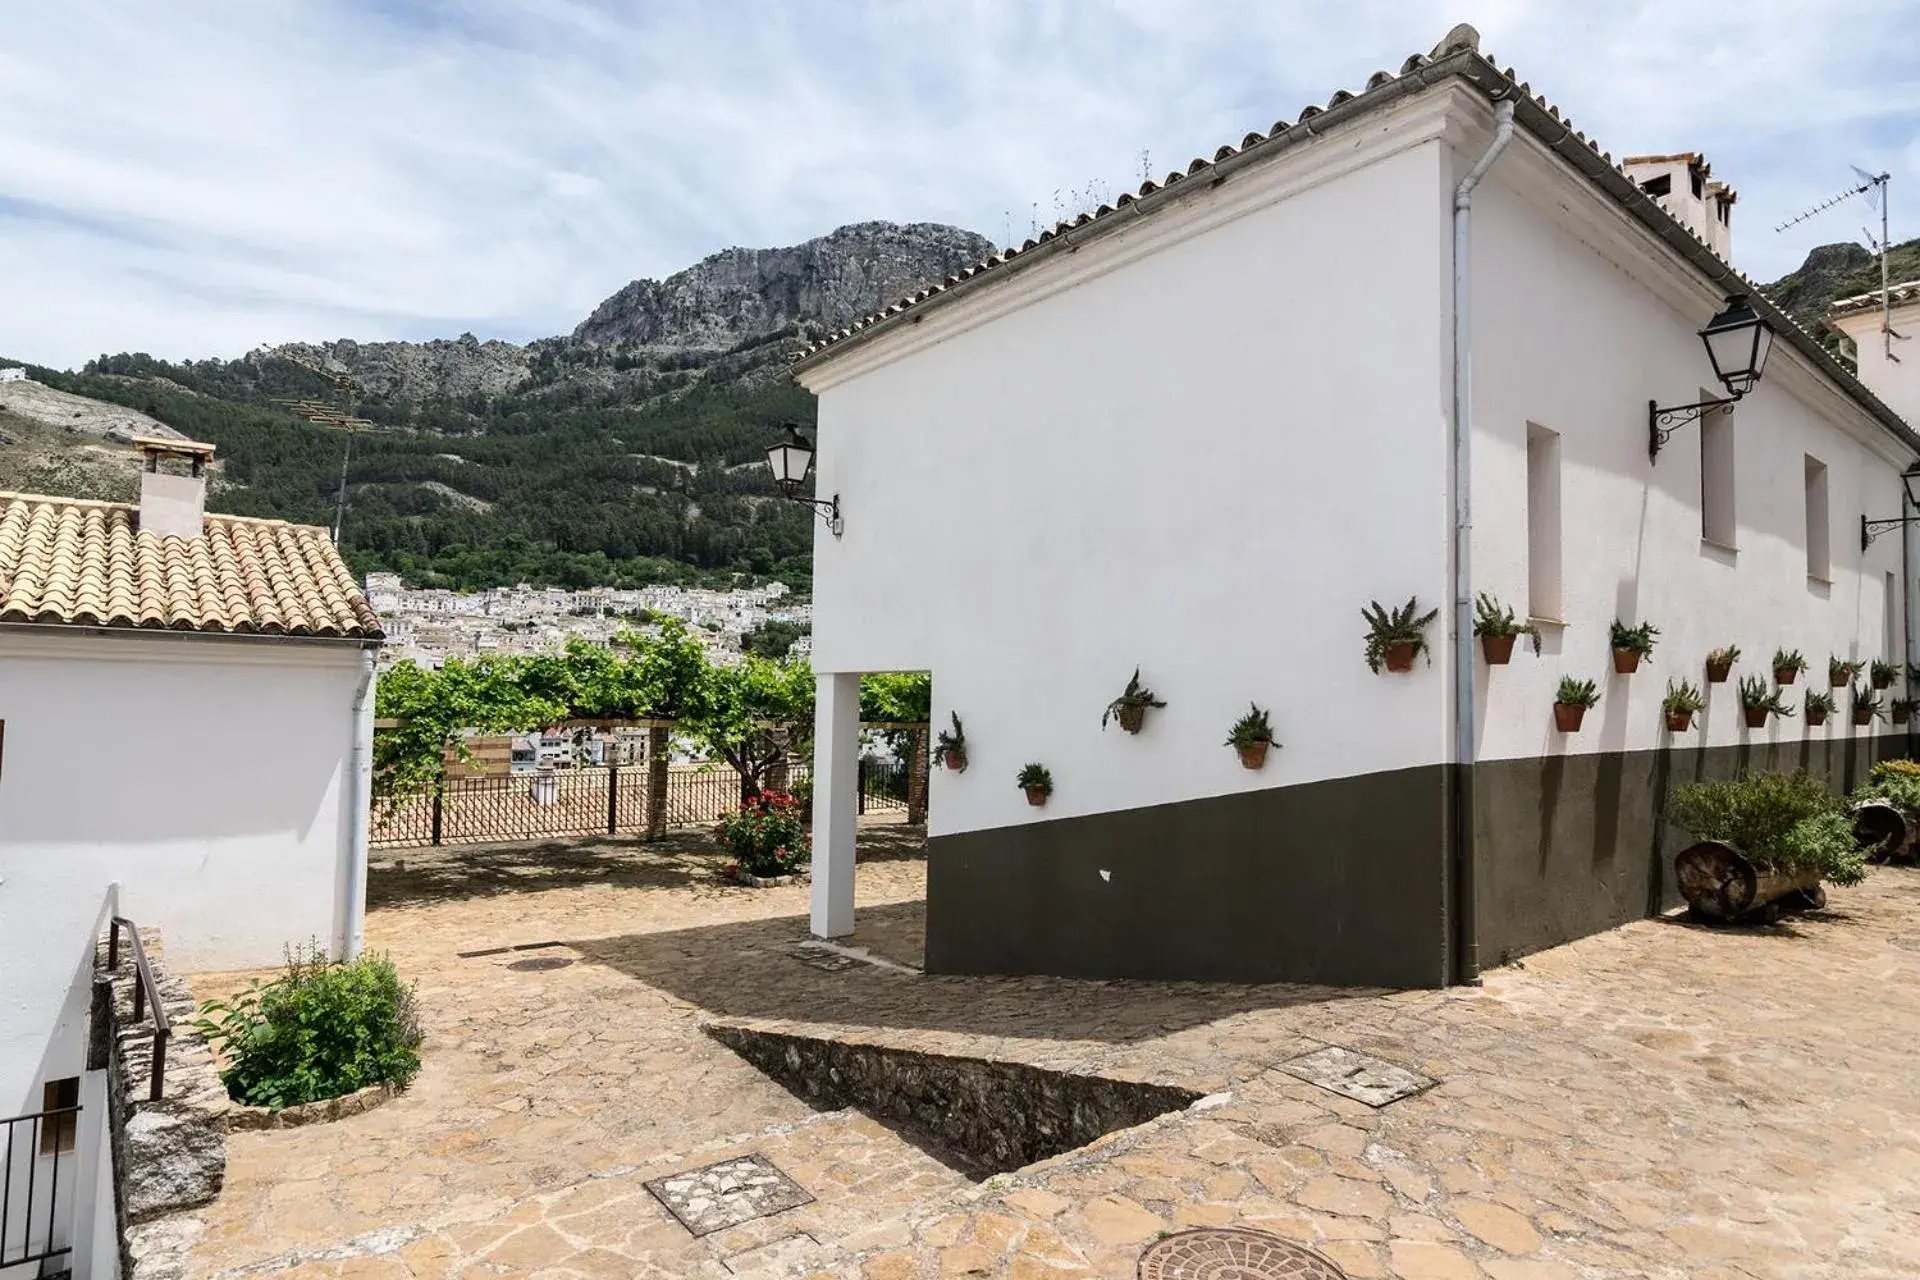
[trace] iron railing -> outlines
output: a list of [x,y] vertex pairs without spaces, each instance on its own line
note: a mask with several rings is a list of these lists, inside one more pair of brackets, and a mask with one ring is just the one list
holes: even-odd
[[162,1004],[150,965],[136,927],[129,919],[116,915],[111,918],[109,931],[108,970],[118,972],[120,931],[124,928],[127,932],[136,969],[133,991],[133,1021],[143,1021],[146,1005],[151,1005],[154,1023],[152,1043],[149,1099],[158,1101],[163,1096],[166,1050],[171,1034],[170,1020]]
[[[76,1155],[79,1104],[30,1113],[0,1121],[6,1132],[4,1162],[0,1164],[0,1270],[70,1255],[72,1244],[57,1245],[61,1155]],[[36,1198],[45,1194],[44,1216],[40,1214]],[[44,1222],[44,1236],[36,1236],[37,1224]]]

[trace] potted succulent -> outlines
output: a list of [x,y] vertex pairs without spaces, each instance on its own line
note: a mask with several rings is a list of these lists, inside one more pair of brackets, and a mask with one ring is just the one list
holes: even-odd
[[1146,712],[1149,708],[1164,708],[1167,704],[1141,683],[1140,671],[1137,666],[1123,693],[1111,702],[1103,713],[1101,725],[1103,729],[1113,720],[1117,720],[1124,731],[1130,734],[1138,734],[1143,726]]
[[1750,917],[1775,918],[1788,898],[1816,908],[1826,903],[1822,880],[1843,884],[1858,883],[1864,876],[1866,861],[1842,806],[1820,781],[1804,773],[1753,775],[1729,781],[1695,783],[1678,789],[1668,807],[1668,819],[1700,839],[1675,857],[1678,889],[1697,916],[1716,921],[1734,921]]
[[1828,671],[1830,687],[1837,688],[1850,686],[1861,665],[1857,662],[1845,661],[1830,655]]
[[1257,770],[1263,767],[1269,751],[1275,742],[1267,711],[1250,702],[1248,712],[1233,723],[1226,744],[1236,750],[1243,766],[1250,770]]
[[1677,686],[1670,680],[1662,704],[1670,733],[1684,733],[1691,728],[1692,719],[1705,705],[1699,690],[1689,682],[1683,680]]
[[1369,629],[1365,644],[1365,659],[1371,670],[1378,675],[1383,666],[1390,672],[1404,672],[1410,670],[1415,656],[1426,648],[1425,629],[1438,615],[1437,607],[1421,616],[1417,609],[1417,597],[1411,597],[1405,606],[1388,612],[1377,600],[1361,611]]
[[1793,684],[1798,674],[1806,669],[1808,665],[1807,661],[1798,650],[1776,649],[1772,664],[1776,683],[1784,686]]
[[1878,690],[1885,690],[1892,685],[1898,674],[1898,669],[1894,663],[1882,660],[1874,660],[1869,663],[1869,676],[1872,686]]
[[1563,676],[1557,688],[1553,708],[1556,727],[1562,733],[1578,733],[1587,710],[1596,705],[1600,698],[1594,680],[1578,680],[1570,676]]
[[1521,622],[1512,611],[1488,593],[1479,593],[1476,603],[1474,633],[1480,639],[1484,657],[1489,665],[1505,665],[1509,663],[1517,638],[1522,635],[1532,637],[1537,645],[1539,632],[1531,623]]
[[1781,692],[1777,689],[1769,690],[1764,680],[1757,676],[1742,678],[1739,685],[1739,696],[1747,727],[1751,729],[1765,728],[1769,714],[1785,717],[1795,714],[1792,708],[1786,706]]
[[941,760],[945,769],[957,774],[965,771],[968,763],[964,730],[956,712],[950,711],[952,731],[942,730],[938,732],[935,749],[935,753]]
[[1810,689],[1806,692],[1804,704],[1807,724],[1811,727],[1818,727],[1824,724],[1828,716],[1835,710],[1836,704],[1832,696],[1824,691]]
[[1915,837],[1920,834],[1920,764],[1907,760],[1892,759],[1874,765],[1867,780],[1860,784],[1851,797],[1854,834],[1857,842],[1872,859],[1897,858],[1911,860],[1915,852]]
[[1866,726],[1881,715],[1882,700],[1869,683],[1855,684],[1851,687],[1852,706],[1852,721],[1855,726]]
[[1660,631],[1651,624],[1645,622],[1630,627],[1616,617],[1610,627],[1610,642],[1613,654],[1614,669],[1617,674],[1632,674],[1642,660],[1650,657]]
[[1891,700],[1889,706],[1892,723],[1897,726],[1908,724],[1914,711],[1920,708],[1920,699],[1910,698],[1896,698]]
[[1707,683],[1723,683],[1727,681],[1733,666],[1741,655],[1740,649],[1736,645],[1712,650],[1707,656],[1706,661]]
[[1045,805],[1053,789],[1053,782],[1049,769],[1041,763],[1030,763],[1022,767],[1017,776],[1017,785],[1025,792],[1028,803],[1036,807]]

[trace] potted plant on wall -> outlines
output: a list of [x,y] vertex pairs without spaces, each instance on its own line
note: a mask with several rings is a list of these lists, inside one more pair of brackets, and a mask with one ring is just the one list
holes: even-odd
[[1473,633],[1480,639],[1484,657],[1489,665],[1505,665],[1509,663],[1517,638],[1522,635],[1533,637],[1537,649],[1538,631],[1532,624],[1519,621],[1511,609],[1504,606],[1494,597],[1484,591],[1477,598]]
[[1678,789],[1668,807],[1669,819],[1701,840],[1675,857],[1677,887],[1696,915],[1714,921],[1733,921],[1753,916],[1775,918],[1785,900],[1794,899],[1816,908],[1826,903],[1822,880],[1842,884],[1858,883],[1865,875],[1865,858],[1842,806],[1820,781],[1804,773],[1754,775],[1729,781],[1696,783]]
[[1226,744],[1235,749],[1244,768],[1256,771],[1263,767],[1269,751],[1275,742],[1267,711],[1250,702],[1248,712],[1233,723]]
[[1837,688],[1850,686],[1860,667],[1858,662],[1846,661],[1830,655],[1828,670],[1830,687]]
[[1677,686],[1670,680],[1662,705],[1670,733],[1684,733],[1691,728],[1692,719],[1704,706],[1704,701],[1698,689],[1689,682],[1683,680]]
[[1417,609],[1417,597],[1411,597],[1406,605],[1389,612],[1376,600],[1361,611],[1369,629],[1365,645],[1365,659],[1371,670],[1378,675],[1383,666],[1390,672],[1405,672],[1411,669],[1414,657],[1426,648],[1425,629],[1439,615],[1437,607],[1421,616]]
[[1776,649],[1772,664],[1776,682],[1782,686],[1793,684],[1798,674],[1806,669],[1809,663],[1798,650]]
[[935,752],[946,769],[956,774],[964,772],[967,766],[966,744],[963,726],[956,712],[950,711],[952,729],[939,731],[937,735]]
[[1885,690],[1892,685],[1898,674],[1898,668],[1892,662],[1881,660],[1872,660],[1869,665],[1869,678],[1874,689]]
[[1707,656],[1706,661],[1707,683],[1723,683],[1727,681],[1733,666],[1741,655],[1740,649],[1736,645],[1712,650]]
[[1855,726],[1866,726],[1881,715],[1882,700],[1868,682],[1851,686],[1852,721]]
[[1651,624],[1643,622],[1634,626],[1629,626],[1617,618],[1611,624],[1610,637],[1615,673],[1620,674],[1632,674],[1643,659],[1649,658],[1660,630]]
[[1117,720],[1124,731],[1130,734],[1138,734],[1143,726],[1146,712],[1151,708],[1164,708],[1167,704],[1141,683],[1140,670],[1137,666],[1122,694],[1109,703],[1103,714],[1101,725],[1104,730],[1110,721]]
[[1890,711],[1892,723],[1897,726],[1908,725],[1914,711],[1920,708],[1920,699],[1910,698],[1894,698],[1890,704]]
[[1574,733],[1580,730],[1586,711],[1598,703],[1600,696],[1593,680],[1578,680],[1570,676],[1563,676],[1557,688],[1553,708],[1556,727],[1562,733]]
[[1776,689],[1770,690],[1762,678],[1756,676],[1743,678],[1739,685],[1739,695],[1747,727],[1751,729],[1765,728],[1769,714],[1785,717],[1795,715],[1793,709],[1785,705],[1781,692]]
[[1807,724],[1812,727],[1818,727],[1824,724],[1827,718],[1835,709],[1835,701],[1831,695],[1823,691],[1809,689],[1806,694],[1804,704]]
[[1030,763],[1022,767],[1017,776],[1017,785],[1025,792],[1028,803],[1036,807],[1045,805],[1053,789],[1053,781],[1049,770],[1044,764]]

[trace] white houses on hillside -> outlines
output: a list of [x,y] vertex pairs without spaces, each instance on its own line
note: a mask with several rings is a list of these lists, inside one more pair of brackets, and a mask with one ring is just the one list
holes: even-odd
[[87,1042],[95,941],[113,912],[163,932],[169,956],[182,970],[271,967],[289,946],[316,940],[338,957],[358,950],[363,912],[376,618],[322,529],[203,513],[206,445],[161,439],[137,441],[145,463],[138,506],[0,492],[0,981],[0,1119],[37,1113],[57,1101],[79,1101],[76,1153],[38,1172],[29,1215],[24,1165],[42,1158],[24,1138],[13,1146],[9,1258],[60,1247],[45,1273],[116,1274],[104,1253],[88,1265],[97,1225],[112,1239],[112,1178],[96,1179],[106,1114],[105,1071],[89,1069]]
[[[1768,674],[1775,648],[1800,649],[1823,675],[1828,656],[1902,661],[1907,653],[1901,536],[1860,545],[1858,519],[1903,514],[1901,475],[1920,447],[1906,423],[1773,305],[1725,262],[1732,197],[1697,156],[1649,157],[1618,167],[1457,28],[1440,48],[1102,209],[997,256],[814,346],[796,368],[819,402],[817,492],[837,495],[836,525],[816,530],[813,659],[819,675],[813,928],[826,936],[853,931],[852,803],[859,672],[930,669],[938,723],[961,716],[971,767],[934,777],[925,957],[928,970],[1428,985],[1472,977],[1477,967],[1614,925],[1670,903],[1673,838],[1657,817],[1674,784],[1745,767],[1809,767],[1844,783],[1905,733],[1797,718],[1744,728],[1734,683],[1703,684],[1708,651],[1739,645],[1735,678]],[[1412,599],[1441,611],[1411,672],[1374,674],[1363,660],[1362,606]],[[1717,377],[1699,333],[1724,311],[1774,335],[1759,380]],[[1537,622],[1541,642],[1490,668],[1471,636],[1470,605],[1484,591]],[[1222,740],[1250,701],[1270,710],[1280,745],[1255,773]],[[1134,668],[1166,703],[1135,737],[1101,723]],[[1615,619],[1659,627],[1659,647],[1636,675],[1613,674],[1608,630]],[[1577,734],[1557,731],[1552,706],[1561,677],[1595,680],[1602,698]],[[1672,735],[1660,709],[1670,679],[1707,689],[1695,729]],[[1048,766],[1056,788],[1045,807],[1030,807],[1013,779],[1029,761]]]

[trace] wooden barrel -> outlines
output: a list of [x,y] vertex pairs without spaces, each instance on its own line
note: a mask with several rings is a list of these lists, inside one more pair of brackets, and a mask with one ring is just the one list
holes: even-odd
[[1907,848],[1912,837],[1912,825],[1906,812],[1886,800],[1867,800],[1856,806],[1853,812],[1853,831],[1856,840],[1870,857],[1894,857]]
[[1817,873],[1777,870],[1758,866],[1731,846],[1717,841],[1704,841],[1680,852],[1675,859],[1676,882],[1683,897],[1696,913],[1712,920],[1733,921],[1763,911],[1787,895],[1796,895],[1810,906],[1825,901]]

